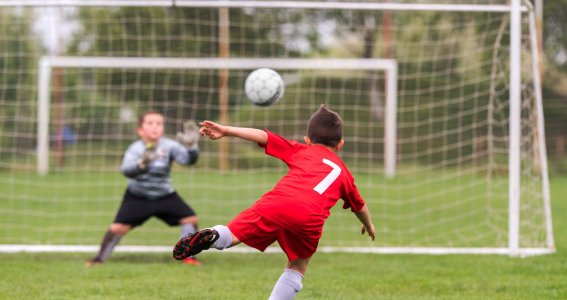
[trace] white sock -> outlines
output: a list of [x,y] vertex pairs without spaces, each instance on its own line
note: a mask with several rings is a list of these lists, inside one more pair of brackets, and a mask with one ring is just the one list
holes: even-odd
[[231,245],[232,241],[232,234],[230,230],[227,226],[221,225],[217,225],[211,228],[215,230],[219,233],[219,239],[212,244],[212,248],[213,247],[219,250],[223,250],[227,248]]
[[302,283],[303,275],[296,271],[289,269],[285,269],[283,273],[280,277],[275,285],[269,298],[269,300],[289,300],[294,298],[298,292],[302,290]]
[[190,224],[181,224],[181,230],[180,237],[182,238],[190,234],[194,234],[196,231],[196,227],[194,224],[188,223]]

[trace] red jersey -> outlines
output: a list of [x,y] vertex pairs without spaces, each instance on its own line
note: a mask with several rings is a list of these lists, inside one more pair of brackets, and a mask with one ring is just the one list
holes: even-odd
[[272,190],[262,196],[251,208],[258,214],[291,231],[310,238],[320,238],[325,220],[330,214],[330,210],[340,198],[344,200],[343,209],[350,208],[354,212],[359,211],[365,204],[356,187],[353,176],[335,152],[321,145],[307,145],[288,140],[267,130],[268,138],[266,145],[259,145],[265,148],[265,153],[280,159],[288,165],[289,171],[276,185]]

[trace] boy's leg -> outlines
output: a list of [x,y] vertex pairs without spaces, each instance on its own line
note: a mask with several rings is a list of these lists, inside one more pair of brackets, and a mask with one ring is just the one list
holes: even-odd
[[176,226],[181,225],[181,234],[180,238],[196,233],[198,225],[198,217],[194,210],[175,192],[174,192],[159,199],[156,204],[157,208],[152,206],[152,212],[155,216],[171,226]]
[[260,215],[256,213],[251,209],[247,209],[235,217],[227,226],[219,225],[199,231],[195,235],[183,238],[176,243],[173,250],[173,257],[178,260],[184,259],[186,257],[197,254],[212,247],[221,250],[228,248],[243,242],[249,246],[257,249],[263,251],[276,240],[277,234],[280,229],[278,225],[267,220]]
[[[186,236],[193,235],[196,233],[197,229],[197,220],[198,222],[197,216],[192,216],[186,217],[180,220],[181,227],[180,238],[182,238]],[[200,262],[195,256],[191,256],[184,259],[184,263],[191,265],[198,266],[202,265],[201,264]]]
[[[180,237],[180,241],[186,241],[197,235],[198,222],[198,218],[195,212],[188,203],[187,203],[175,192],[163,197],[156,201],[156,206],[153,211],[155,216],[171,226],[181,226]],[[182,258],[177,256],[176,259],[181,260],[181,259],[186,263],[192,265],[200,265],[200,262],[193,256],[197,253]]]
[[302,290],[302,283],[303,275],[306,271],[308,263],[310,258],[303,259],[301,258],[296,259],[296,260],[288,262],[287,268],[280,277],[276,283],[268,300],[284,300],[293,299],[298,292]]
[[114,248],[119,242],[121,238],[125,235],[133,228],[142,224],[153,215],[152,207],[153,203],[132,194],[127,190],[125,193],[120,207],[113,222],[103,238],[99,252],[97,256],[87,262],[87,266],[92,266],[105,262],[111,254]]
[[236,236],[234,236],[228,227],[224,225],[217,225],[213,227],[212,228],[212,229],[217,231],[219,238],[210,246],[219,250],[223,250],[239,244],[240,242]]
[[287,268],[295,271],[303,275],[305,274],[308,266],[309,260],[310,262],[311,257],[307,258],[299,258],[292,261],[288,261]]
[[[198,233],[181,238],[175,245],[173,251],[173,257],[178,260],[181,260],[196,255],[204,250],[208,249],[212,246],[220,250],[236,245],[240,242],[230,231],[225,225],[218,225],[212,228],[207,228],[197,232]],[[220,233],[216,230],[220,230]]]
[[97,255],[92,260],[87,261],[87,266],[91,266],[104,263],[109,257],[111,255],[114,248],[120,241],[123,236],[128,233],[131,228],[131,225],[125,224],[113,223],[107,231],[101,243],[100,249]]
[[196,216],[189,216],[191,217],[187,217],[180,220],[181,227],[180,238],[182,238],[191,234],[195,234],[196,233],[198,224],[197,221],[198,220]]
[[288,258],[287,268],[281,276],[273,289],[269,299],[273,300],[286,299],[293,299],[298,292],[302,290],[302,280],[311,257],[316,251],[319,240],[319,235],[308,232],[301,235],[283,229],[279,231],[277,240],[281,248],[286,254]]

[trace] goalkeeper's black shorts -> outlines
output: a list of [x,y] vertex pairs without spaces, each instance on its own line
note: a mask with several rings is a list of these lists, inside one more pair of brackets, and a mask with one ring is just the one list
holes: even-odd
[[126,190],[121,205],[115,218],[114,223],[128,224],[134,227],[141,225],[153,216],[157,217],[166,223],[171,226],[179,225],[181,219],[196,215],[193,209],[187,204],[183,200],[176,192],[167,195],[156,200],[150,200],[137,196]]

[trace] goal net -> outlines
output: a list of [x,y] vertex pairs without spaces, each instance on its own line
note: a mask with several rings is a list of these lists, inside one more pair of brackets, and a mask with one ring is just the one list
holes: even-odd
[[[136,118],[145,111],[156,110],[166,115],[166,136],[174,137],[187,119],[225,122],[235,126],[264,128],[301,142],[309,115],[323,102],[343,116],[346,144],[339,154],[349,168],[372,213],[377,231],[374,243],[359,234],[360,225],[355,216],[338,205],[332,209],[320,243],[320,250],[389,253],[492,253],[528,255],[554,252],[546,157],[534,27],[530,6],[518,1],[477,1],[456,5],[441,1],[358,2],[256,1],[186,1],[145,3],[112,1],[66,1],[65,5],[34,7],[32,0],[0,7],[0,43],[6,46],[0,58],[0,191],[0,249],[10,251],[45,249],[95,251],[109,224],[113,221],[128,181],[118,170],[125,150],[136,138]],[[288,169],[281,161],[267,156],[256,145],[234,138],[213,142],[202,139],[200,160],[192,167],[175,166],[171,173],[175,189],[198,213],[201,228],[226,223],[275,185]],[[256,107],[245,98],[243,86],[247,74],[256,67],[271,67],[281,73],[286,84],[284,98],[271,107]],[[178,238],[179,231],[153,219],[122,238],[121,245],[137,251],[168,250]]]

